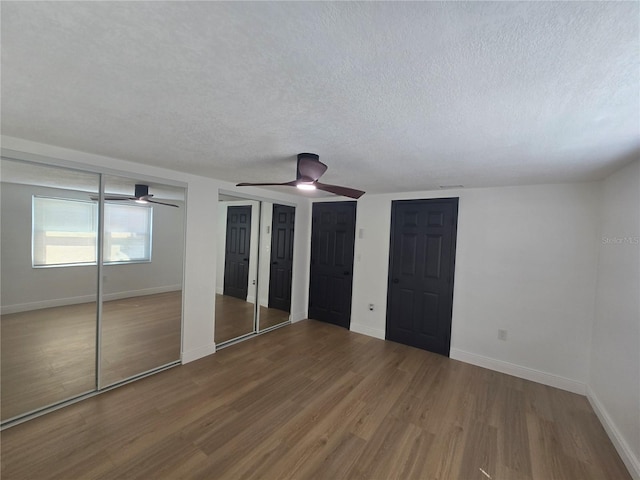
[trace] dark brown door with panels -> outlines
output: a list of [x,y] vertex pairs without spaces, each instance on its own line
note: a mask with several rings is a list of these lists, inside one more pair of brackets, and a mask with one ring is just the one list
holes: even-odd
[[293,253],[293,242],[295,218],[295,208],[290,206],[275,204],[273,206],[271,247],[271,259],[269,285],[269,299],[268,304],[269,308],[274,308],[288,312],[290,312],[291,298],[291,288]]
[[349,329],[352,297],[352,278],[354,254],[356,207],[356,202],[325,202],[327,203],[313,203],[312,224],[311,264],[309,307],[309,318],[316,319],[344,327]]
[[224,295],[232,296],[243,300],[247,300],[248,290],[249,260],[250,250],[251,228],[251,206],[229,206],[227,213],[227,223],[225,252]]
[[449,356],[450,345],[458,202],[457,198],[440,199],[396,201],[392,202],[391,237],[386,332],[386,339]]

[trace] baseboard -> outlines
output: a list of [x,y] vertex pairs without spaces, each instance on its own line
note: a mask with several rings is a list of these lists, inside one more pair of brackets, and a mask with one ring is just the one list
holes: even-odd
[[170,292],[174,291],[178,291],[183,288],[179,285],[172,285],[170,286],[166,286],[149,288],[130,291],[119,292],[110,294],[104,294],[102,298],[106,301],[115,300],[134,297],[150,295]]
[[[3,306],[0,310],[0,314],[4,315],[48,308],[72,305],[92,302],[96,302],[96,295],[85,295],[81,296],[71,297],[33,302]],[[166,286],[119,292],[103,295],[104,301],[116,300],[134,297],[164,293],[181,290],[182,286],[178,285]]]
[[594,411],[599,419],[630,474],[634,480],[640,480],[640,460],[634,454],[628,443],[625,440],[612,420],[603,404],[600,401],[591,388],[587,385],[587,391],[586,396]]
[[385,330],[381,329],[373,328],[365,325],[351,322],[350,326],[350,330],[354,332],[370,336],[376,338],[384,340],[385,338]]
[[212,354],[216,352],[216,344],[212,342],[212,344],[197,348],[196,349],[187,351],[182,353],[181,360],[182,364],[189,363]]
[[560,376],[507,362],[471,353],[455,348],[451,348],[450,353],[450,358],[503,373],[564,390],[583,395],[586,395],[586,384]]

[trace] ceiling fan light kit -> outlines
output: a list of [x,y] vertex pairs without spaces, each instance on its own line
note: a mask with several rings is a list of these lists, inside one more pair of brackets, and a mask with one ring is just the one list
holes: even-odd
[[326,171],[328,167],[324,163],[320,162],[318,154],[308,153],[300,153],[297,157],[297,171],[296,180],[282,183],[238,183],[237,186],[293,186],[303,190],[319,190],[356,199],[359,198],[366,192],[348,187],[320,183],[318,180]]

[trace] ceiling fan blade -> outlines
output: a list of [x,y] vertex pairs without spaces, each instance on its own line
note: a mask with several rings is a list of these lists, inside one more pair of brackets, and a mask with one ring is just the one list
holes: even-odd
[[162,202],[155,200],[147,199],[146,201],[149,203],[157,204],[179,208],[179,206],[174,204]]
[[363,191],[347,187],[340,186],[320,183],[321,182],[315,182],[314,184],[318,190],[320,190],[351,198],[357,199],[366,193]]
[[[132,199],[131,197],[125,196],[106,196],[105,195],[104,200],[113,201],[127,201]],[[91,195],[89,198],[94,201],[98,201],[100,197],[98,196],[100,195]]]
[[297,169],[299,177],[305,177],[315,181],[319,179],[324,174],[328,167],[323,163],[319,161],[319,156],[315,154],[306,153],[298,154],[298,160]]
[[297,182],[296,180],[288,182],[282,183],[239,183],[235,186],[296,186]]
[[[133,201],[138,200],[134,197],[123,197],[109,196],[105,196],[103,200],[111,202],[118,201]],[[99,200],[99,196],[90,196],[91,200],[97,201]]]

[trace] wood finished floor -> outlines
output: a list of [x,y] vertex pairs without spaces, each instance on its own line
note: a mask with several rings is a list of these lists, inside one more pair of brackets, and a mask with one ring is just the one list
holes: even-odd
[[[217,344],[254,332],[254,304],[231,296],[216,294],[216,319],[214,339]],[[278,309],[260,306],[259,319],[259,329],[263,330],[287,321],[289,318],[289,313]]]
[[[96,303],[88,303],[35,310],[0,316],[1,341],[1,416],[3,420],[95,390]],[[129,377],[180,359],[182,291],[176,291],[103,302],[102,365],[102,385],[108,385]]]
[[2,431],[1,479],[256,479],[479,479],[510,479],[625,479],[630,478],[585,397],[476,367],[413,348],[364,336],[308,319],[262,335],[186,365],[178,367]]

